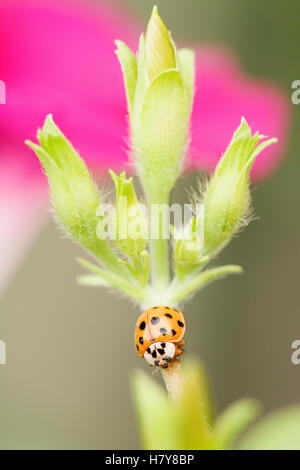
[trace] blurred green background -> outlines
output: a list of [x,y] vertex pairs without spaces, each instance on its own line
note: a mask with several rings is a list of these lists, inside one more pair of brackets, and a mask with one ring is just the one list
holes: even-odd
[[[7,366],[0,366],[0,448],[86,448],[133,449],[139,446],[135,418],[129,391],[129,375],[134,367],[148,367],[137,357],[133,344],[134,325],[139,311],[127,301],[100,289],[78,287],[75,278],[81,271],[75,260],[81,249],[63,238],[52,222],[45,227],[1,302],[1,339],[7,343]],[[294,116],[291,143],[287,157],[277,172],[254,191],[254,203],[257,219],[220,255],[219,264],[232,263],[241,264],[246,272],[240,277],[228,278],[200,293],[187,305],[185,311],[189,326],[186,337],[188,353],[202,357],[212,380],[218,411],[237,398],[248,396],[262,400],[265,410],[300,401],[300,366],[291,365],[291,341],[300,338],[299,240],[300,236],[299,204],[300,136],[300,106],[290,106]],[[237,53],[243,67],[249,74],[275,80],[290,94],[292,81],[300,79],[299,26],[300,4],[299,0],[185,0],[156,0],[160,13],[178,41],[192,41],[221,43],[230,47]],[[149,0],[118,0],[121,4],[130,6],[145,25],[154,4]],[[173,198],[185,202],[186,196],[185,188],[195,182],[195,175],[185,176],[177,188]]]

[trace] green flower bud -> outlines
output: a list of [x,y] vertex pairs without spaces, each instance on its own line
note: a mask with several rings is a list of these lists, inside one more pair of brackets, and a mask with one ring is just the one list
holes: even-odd
[[[112,171],[109,172],[114,182],[115,186],[116,199],[115,208],[112,219],[113,225],[114,243],[118,250],[126,256],[129,261],[120,260],[128,269],[131,273],[139,282],[144,287],[149,279],[150,267],[150,263],[149,254],[146,250],[148,239],[148,227],[146,215],[146,208],[138,200],[134,191],[132,178],[127,178],[124,171],[118,176]],[[96,230],[102,230],[100,221]]]
[[125,172],[122,172],[118,177],[113,171],[109,171],[115,185],[116,197],[115,227],[116,231],[116,244],[123,253],[134,258],[138,258],[146,247],[147,245],[147,221],[144,206],[138,202],[133,186],[132,178],[126,178]]
[[84,162],[53,121],[52,116],[48,115],[42,129],[38,131],[37,137],[40,145],[27,141],[25,142],[36,154],[42,164],[48,179],[51,191],[52,203],[56,214],[65,231],[75,240],[99,258],[103,265],[128,278],[129,274],[124,266],[120,265],[118,258],[109,245],[107,241],[98,239],[96,231],[98,220],[96,213],[100,202],[98,190],[94,184]]
[[117,54],[121,64],[124,77],[130,120],[131,140],[133,155],[139,175],[148,197],[153,202],[166,202],[173,187],[181,171],[183,161],[188,144],[189,124],[193,96],[194,80],[194,59],[193,52],[188,49],[177,50],[155,6],[148,25],[146,36],[141,36],[137,61],[134,55],[123,42],[117,41]]
[[42,130],[39,130],[37,135],[40,146],[31,142],[26,142],[35,152],[43,165],[49,181],[53,205],[60,221],[67,232],[79,242],[84,244],[90,240],[95,228],[96,218],[96,211],[99,204],[99,195],[97,189],[94,184],[83,161],[65,137],[54,123],[50,114],[46,119]]
[[201,221],[201,216],[195,217],[193,216],[187,226],[186,226],[182,235],[177,241],[175,245],[175,266],[177,277],[180,279],[186,274],[203,265],[208,259],[208,257],[202,255],[203,241],[203,217]]
[[256,132],[253,136],[245,119],[242,118],[240,126],[236,131],[225,153],[219,162],[212,178],[207,187],[203,200],[205,210],[204,225],[204,254],[215,254],[219,251],[229,242],[236,231],[244,224],[248,214],[250,205],[250,189],[249,174],[252,166],[256,158],[260,152],[270,145],[276,142],[276,139],[270,139],[258,144],[264,137]]

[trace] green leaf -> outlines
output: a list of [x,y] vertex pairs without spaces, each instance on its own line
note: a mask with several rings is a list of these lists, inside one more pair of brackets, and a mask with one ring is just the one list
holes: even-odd
[[[190,399],[193,395],[195,400],[198,404],[198,409],[196,406],[196,410],[201,416],[201,418],[205,424],[205,427],[212,431],[215,419],[215,408],[211,385],[204,363],[198,359],[192,358],[184,358],[183,366],[186,384],[184,391],[184,398],[182,401],[186,406],[189,402],[189,397]],[[192,416],[192,409],[191,414]]]
[[108,282],[101,278],[100,276],[96,275],[82,275],[77,278],[77,282],[81,285],[86,286],[92,286],[109,287],[109,286]]
[[250,399],[241,399],[231,405],[218,417],[215,428],[218,449],[229,449],[233,448],[233,445],[241,432],[256,418],[261,408],[260,404],[256,400]]
[[[169,420],[174,421],[172,410],[165,391],[156,383],[154,379],[141,370],[137,370],[132,374],[131,381],[131,385],[134,403],[136,408],[137,416],[140,429],[141,442],[144,449],[172,449],[176,438],[174,435],[175,431],[169,424]],[[167,429],[164,429],[165,422]],[[169,431],[171,429],[171,435]]]
[[202,370],[200,372],[198,363],[193,361],[184,367],[185,381],[183,394],[180,402],[175,404],[167,399],[167,395],[154,379],[145,373],[138,370],[132,375],[131,382],[133,397],[136,408],[141,434],[142,444],[145,449],[153,449],[158,450],[162,449],[173,450],[204,449],[211,449],[215,448],[214,436],[209,424],[210,411],[203,385],[200,383],[203,377]]
[[128,282],[125,278],[118,275],[112,272],[106,271],[97,266],[90,262],[82,258],[77,258],[78,263],[84,267],[92,273],[101,278],[104,283],[110,286],[119,290],[135,300],[143,303],[145,296],[144,288],[143,290],[140,285],[136,284],[133,282]]
[[238,446],[239,449],[260,450],[300,450],[300,405],[294,405],[277,410],[269,414],[263,418],[247,432],[241,440]]
[[229,274],[238,274],[242,272],[242,267],[235,265],[227,265],[204,271],[199,275],[190,278],[185,281],[176,280],[170,287],[170,301],[175,303],[183,300],[187,297],[199,290],[205,287],[209,284],[215,280],[220,279],[224,277]]
[[131,117],[133,110],[135,92],[137,81],[137,62],[136,58],[134,54],[126,44],[122,41],[116,40],[115,42],[117,46],[116,54],[117,54],[122,69],[126,94],[128,110]]

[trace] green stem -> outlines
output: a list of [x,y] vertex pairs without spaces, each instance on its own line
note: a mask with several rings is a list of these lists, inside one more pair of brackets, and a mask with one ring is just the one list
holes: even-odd
[[[169,286],[170,280],[170,269],[169,246],[169,240],[163,238],[163,214],[159,211],[159,220],[155,221],[159,223],[158,231],[158,238],[154,239],[151,231],[150,235],[150,239],[151,267],[153,288],[158,292],[162,292]],[[150,216],[150,223],[152,229],[153,217],[153,206],[156,205],[169,204],[169,194],[165,195],[154,195],[148,193],[148,209]]]
[[172,364],[170,364],[168,368],[161,370],[164,381],[170,398],[175,404],[180,400],[183,390],[185,381],[182,370],[181,363],[179,360],[175,360]]
[[169,278],[169,263],[167,262],[169,253],[168,240],[157,239],[159,240],[152,240],[150,246],[151,255],[152,259],[152,276],[153,284],[154,288],[158,291],[162,291],[168,286]]

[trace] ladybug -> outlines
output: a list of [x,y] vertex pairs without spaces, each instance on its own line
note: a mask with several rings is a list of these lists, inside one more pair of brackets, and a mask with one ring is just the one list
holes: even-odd
[[150,366],[156,366],[164,369],[168,367],[170,363],[184,352],[181,348],[186,342],[182,340],[186,329],[184,316],[181,312],[173,308],[165,306],[157,306],[149,309],[142,313],[137,322],[135,336],[136,349],[139,356],[144,357]]

